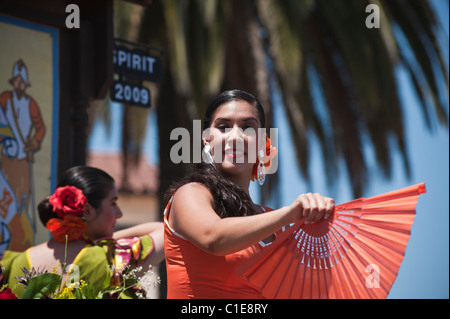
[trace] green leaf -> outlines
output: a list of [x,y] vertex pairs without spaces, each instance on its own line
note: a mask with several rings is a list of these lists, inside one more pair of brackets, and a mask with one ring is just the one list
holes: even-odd
[[91,285],[87,284],[89,285],[86,285],[81,288],[78,289],[76,289],[81,291],[81,295],[80,298],[78,298],[78,294],[77,297],[78,299],[98,299],[102,299],[103,295],[103,292],[98,290],[95,286]]
[[111,268],[107,267],[106,275],[102,286],[103,289],[106,289],[110,287],[111,279],[112,274],[113,276],[113,272]]
[[24,293],[22,297],[24,299],[39,299],[46,295],[53,293],[60,286],[61,282],[61,276],[53,273],[45,273],[32,278],[28,285],[28,286]]

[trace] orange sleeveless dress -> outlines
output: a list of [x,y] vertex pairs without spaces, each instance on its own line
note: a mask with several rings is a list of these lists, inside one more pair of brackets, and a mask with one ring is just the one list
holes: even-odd
[[190,298],[205,299],[256,299],[263,298],[258,289],[254,287],[246,280],[238,277],[234,270],[256,253],[260,251],[265,244],[261,242],[238,252],[223,256],[218,256],[210,254],[199,248],[190,242],[181,235],[172,229],[168,221],[173,197],[166,206],[164,213],[165,230],[164,241],[165,256],[167,271],[167,299],[186,299]]

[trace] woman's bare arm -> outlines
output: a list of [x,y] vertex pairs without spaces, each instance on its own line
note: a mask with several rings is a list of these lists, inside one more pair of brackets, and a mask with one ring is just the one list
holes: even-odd
[[238,217],[220,218],[213,209],[213,198],[209,191],[200,184],[192,183],[181,186],[174,197],[169,220],[173,229],[181,234],[197,246],[211,254],[220,255],[226,255],[244,249],[257,242],[269,236],[284,226],[297,220],[302,217],[306,217],[313,222],[323,217],[325,213],[329,213],[334,209],[334,205],[327,205],[327,199],[322,200],[318,194],[301,195],[293,204],[267,213],[250,216]]
[[147,235],[154,232],[163,231],[163,223],[161,222],[148,222],[120,230],[114,232],[113,237],[114,239],[123,238],[137,237]]

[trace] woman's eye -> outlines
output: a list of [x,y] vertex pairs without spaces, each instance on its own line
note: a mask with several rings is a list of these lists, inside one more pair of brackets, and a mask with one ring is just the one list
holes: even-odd
[[255,136],[257,134],[257,130],[254,126],[250,125],[247,125],[242,128],[243,131],[246,136]]
[[226,125],[219,125],[217,128],[221,131],[223,132],[224,131],[229,127]]

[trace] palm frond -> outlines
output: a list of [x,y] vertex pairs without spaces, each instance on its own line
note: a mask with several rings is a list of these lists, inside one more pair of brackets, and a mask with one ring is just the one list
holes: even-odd
[[311,49],[311,56],[319,74],[323,88],[324,95],[330,116],[331,124],[333,130],[335,162],[342,156],[344,158],[353,192],[355,196],[359,196],[363,193],[366,182],[367,168],[365,164],[364,156],[362,147],[361,124],[361,113],[356,106],[350,88],[345,86],[346,81],[343,77],[345,73],[341,64],[335,62],[339,53],[338,49],[333,44],[329,28],[324,22],[319,14],[310,16],[307,26],[311,29],[308,41]]
[[[428,2],[410,1],[397,0],[393,1],[383,1],[382,3],[391,21],[399,27],[407,40],[418,67],[425,78],[424,85],[421,85],[422,95],[430,96],[431,101],[440,122],[448,127],[448,115],[443,104],[440,101],[439,94],[440,90],[437,83],[437,78],[443,78],[448,89],[448,76],[441,52],[438,48],[437,40],[433,29],[436,23],[436,20]],[[416,81],[419,81],[417,73],[410,73],[410,77],[416,77]],[[442,71],[440,76],[434,71],[437,67]]]
[[[367,177],[366,156],[362,144],[367,141],[374,150],[377,164],[388,179],[391,175],[393,146],[397,147],[404,161],[405,171],[409,174],[409,162],[404,133],[402,106],[399,100],[397,70],[401,62],[408,71],[422,107],[424,121],[431,129],[435,116],[441,124],[448,126],[448,73],[436,33],[437,20],[429,1],[381,0],[354,0],[340,1],[318,0],[255,0],[206,1],[155,0],[141,15],[139,39],[145,43],[162,46],[166,50],[165,70],[170,72],[159,86],[162,93],[158,101],[159,112],[158,125],[187,126],[188,119],[201,117],[208,101],[223,89],[238,88],[254,93],[266,108],[268,127],[272,127],[272,109],[269,82],[271,72],[276,80],[288,118],[298,162],[304,176],[309,177],[309,135],[316,134],[324,157],[326,175],[331,182],[338,173],[338,162],[344,160],[355,196],[363,193]],[[370,3],[378,4],[381,17],[381,29],[369,29],[365,27],[366,7]],[[317,82],[326,102],[320,108],[312,93]],[[161,153],[161,161],[167,161],[166,154]],[[126,25],[128,20],[124,19],[117,24]],[[319,81],[310,78],[313,72]],[[267,61],[268,56],[273,63],[273,68]],[[186,115],[179,119],[178,113]],[[124,6],[123,13],[130,9]],[[173,112],[165,117],[164,112]],[[172,97],[168,90],[176,93]],[[161,132],[168,129],[160,127]]]

